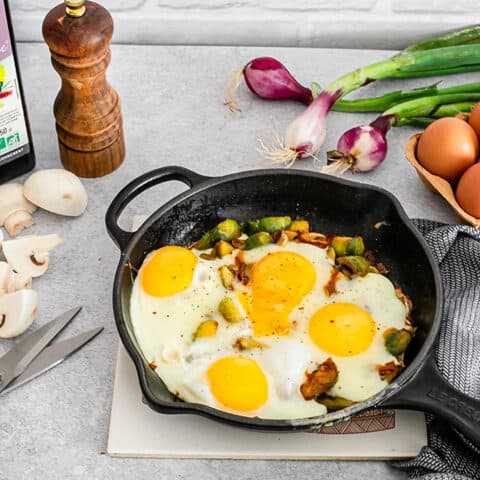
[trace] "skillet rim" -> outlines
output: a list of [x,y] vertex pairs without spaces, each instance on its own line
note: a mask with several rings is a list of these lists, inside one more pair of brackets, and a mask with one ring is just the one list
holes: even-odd
[[[396,392],[402,389],[423,366],[431,353],[439,333],[443,303],[440,271],[424,238],[408,217],[399,200],[390,192],[384,188],[307,170],[295,169],[282,169],[269,168],[243,171],[217,177],[208,177],[192,172],[202,178],[200,182],[166,202],[148,217],[136,232],[132,232],[126,245],[121,252],[113,283],[113,307],[116,326],[122,342],[135,366],[143,395],[149,406],[154,410],[165,414],[184,413],[195,413],[225,423],[248,428],[273,431],[290,431],[305,430],[346,420],[362,411],[379,406],[384,401],[394,396]],[[148,386],[146,366],[141,353],[135,346],[126,328],[126,320],[123,319],[121,285],[126,263],[132,250],[153,224],[177,204],[210,188],[233,181],[265,175],[278,176],[282,175],[319,178],[319,180],[351,187],[355,189],[376,191],[392,204],[401,221],[419,243],[429,263],[434,280],[436,298],[433,321],[425,341],[411,362],[394,381],[373,397],[338,411],[321,416],[298,419],[281,419],[277,420],[248,417],[225,412],[202,404],[192,403],[177,399],[168,402],[157,399]]]

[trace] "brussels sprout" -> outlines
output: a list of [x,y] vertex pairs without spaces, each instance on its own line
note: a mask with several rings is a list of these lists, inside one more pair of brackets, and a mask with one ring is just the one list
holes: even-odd
[[362,256],[365,250],[365,246],[362,237],[359,236],[355,237],[350,237],[334,236],[330,243],[335,250],[337,256],[347,256],[351,255],[356,256]]
[[294,231],[300,233],[308,233],[310,229],[309,222],[305,220],[294,220],[288,228],[289,230]]
[[200,323],[194,333],[193,338],[195,340],[202,337],[210,337],[215,336],[218,328],[218,322],[214,320],[210,319],[204,321]]
[[337,264],[347,269],[350,273],[360,275],[358,276],[363,276],[367,275],[370,271],[371,266],[369,261],[363,257],[359,256],[343,256],[336,259]]
[[246,235],[251,235],[258,232],[259,220],[248,220],[242,224],[242,232],[248,234]]
[[257,231],[261,232],[265,232],[272,233],[278,230],[284,230],[288,229],[291,223],[291,217],[287,216],[281,217],[264,217],[259,220],[258,227]]
[[219,313],[223,316],[226,321],[230,323],[237,323],[243,320],[242,316],[239,310],[235,304],[232,298],[228,297],[224,297],[219,304],[218,309]]
[[204,253],[200,254],[200,258],[204,259],[209,261],[216,260],[217,257],[216,256],[214,251],[212,249],[211,253]]
[[331,247],[328,247],[326,252],[328,257],[332,260],[335,261],[336,257],[336,254],[334,248],[330,246]]
[[223,286],[227,289],[231,290],[233,285],[234,277],[234,275],[227,266],[223,265],[225,266],[220,267],[219,272],[220,272],[220,276]]
[[349,407],[357,402],[341,397],[332,396],[325,394],[316,398],[316,401],[322,404],[326,407],[329,412],[334,411],[340,410],[344,408]]
[[244,250],[248,250],[272,243],[274,242],[270,234],[262,231],[254,234],[249,237],[245,242],[244,246]]
[[234,347],[242,351],[244,350],[256,348],[264,348],[266,345],[250,337],[238,337],[235,342]]
[[212,231],[207,231],[209,232],[204,233],[200,239],[193,244],[193,247],[198,250],[205,250],[210,248],[213,246],[214,242],[212,234]]
[[222,258],[227,255],[228,255],[233,252],[234,248],[231,244],[224,240],[219,240],[215,245],[214,249],[215,253],[218,258]]
[[394,356],[399,356],[405,352],[412,337],[412,335],[409,331],[405,329],[400,329],[390,328],[384,332],[385,344],[386,349]]
[[218,224],[218,225],[204,234],[194,245],[195,248],[199,250],[204,250],[212,247],[217,241],[222,240],[230,241],[231,240],[237,238],[241,235],[240,227],[237,221],[232,219],[226,219]]
[[217,236],[216,240],[225,240],[229,241],[235,238],[240,237],[241,233],[240,227],[237,221],[232,219],[226,219],[217,225],[214,230],[216,229],[216,236]]

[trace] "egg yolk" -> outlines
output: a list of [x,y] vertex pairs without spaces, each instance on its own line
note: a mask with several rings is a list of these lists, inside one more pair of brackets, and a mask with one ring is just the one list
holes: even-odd
[[249,411],[258,409],[267,401],[268,395],[268,385],[266,377],[256,361],[250,358],[243,356],[233,356],[222,358],[211,364],[207,372],[207,376],[210,386],[211,392],[218,402],[227,407],[239,411]]
[[288,335],[290,331],[290,325],[289,316],[292,311],[313,288],[316,278],[316,272],[311,262],[301,255],[291,252],[275,252],[267,255],[254,265],[251,277],[251,294],[240,293],[238,297],[252,324],[254,336]]
[[188,289],[192,281],[194,272],[198,259],[191,251],[183,247],[175,246],[165,246],[155,251],[143,266],[141,272],[141,284],[144,291],[148,294],[157,297],[161,297],[173,295]]
[[309,334],[314,343],[324,351],[334,355],[347,357],[356,355],[366,350],[372,342],[376,333],[376,325],[370,314],[363,309],[351,303],[333,303],[325,306],[316,311],[312,317],[309,324]]

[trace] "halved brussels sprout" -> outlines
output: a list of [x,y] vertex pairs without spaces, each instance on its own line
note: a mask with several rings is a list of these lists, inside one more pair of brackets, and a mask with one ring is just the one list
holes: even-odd
[[359,236],[355,237],[335,236],[331,239],[330,244],[334,249],[337,257],[344,256],[361,256],[365,251],[365,246],[363,240],[363,238]]
[[210,319],[204,321],[199,324],[194,334],[193,339],[195,340],[202,337],[210,337],[215,336],[218,328],[218,322],[214,320]]
[[405,352],[412,338],[412,334],[406,329],[401,329],[389,328],[384,332],[385,344],[386,349],[394,356],[399,356]]
[[234,248],[231,244],[224,240],[219,240],[215,245],[214,249],[215,253],[218,258],[222,258],[227,255],[228,255],[233,252]]
[[350,406],[357,402],[342,397],[332,396],[325,394],[318,397],[317,396],[316,401],[322,404],[326,407],[329,412],[337,411]]
[[232,272],[228,267],[224,265],[224,266],[220,267],[219,271],[220,273],[220,277],[223,285],[226,289],[231,290],[233,286],[233,283],[235,276]]
[[352,274],[356,274],[360,276],[366,276],[370,271],[371,265],[369,261],[363,257],[359,256],[343,256],[336,259],[336,263],[341,266],[345,268]]
[[238,337],[235,342],[234,347],[242,351],[244,350],[256,348],[264,348],[266,345],[250,337]]
[[272,233],[278,230],[284,230],[288,229],[291,223],[291,217],[287,216],[279,216],[277,217],[264,217],[259,220],[258,227],[257,231],[262,232]]
[[259,231],[258,227],[259,223],[259,220],[248,220],[242,224],[242,232],[248,234],[246,235],[251,235],[258,232]]
[[300,233],[308,233],[310,229],[309,222],[305,220],[294,220],[290,225],[288,228],[289,230],[294,231]]
[[240,311],[231,297],[224,297],[219,304],[218,309],[219,312],[227,322],[232,323],[237,323],[242,321],[243,319]]
[[217,241],[222,240],[230,241],[236,238],[240,237],[241,233],[240,226],[236,220],[232,219],[226,219],[218,224],[212,229],[208,231],[194,244],[194,248],[200,250],[204,250],[212,247]]
[[244,246],[244,250],[248,250],[272,243],[274,242],[270,234],[262,231],[254,234],[249,237],[245,242]]

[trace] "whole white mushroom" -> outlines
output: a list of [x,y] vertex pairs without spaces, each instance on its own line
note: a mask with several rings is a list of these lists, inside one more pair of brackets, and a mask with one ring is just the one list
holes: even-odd
[[62,169],[47,169],[34,172],[25,182],[23,188],[23,194],[33,204],[43,209],[60,215],[69,216],[79,216],[85,211],[88,201],[88,197],[85,189],[78,177],[69,171]]

